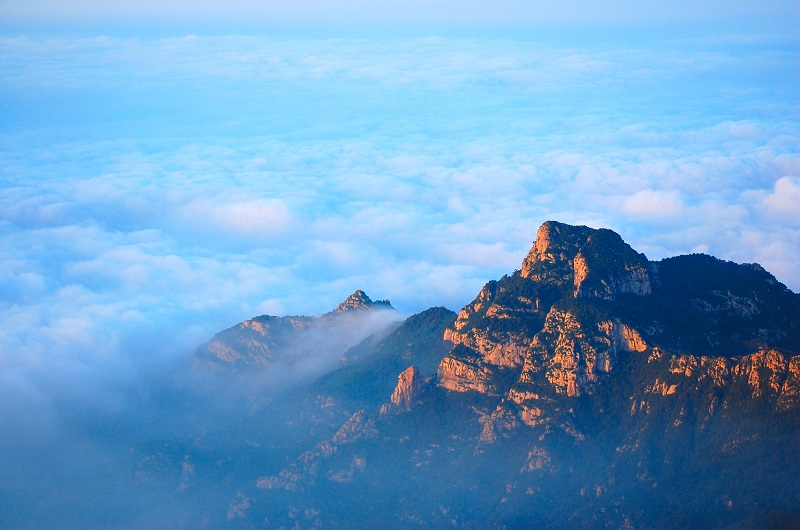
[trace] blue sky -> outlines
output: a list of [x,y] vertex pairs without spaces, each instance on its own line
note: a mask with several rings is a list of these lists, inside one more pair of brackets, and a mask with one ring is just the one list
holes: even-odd
[[54,364],[71,373],[104,373],[110,366],[127,373],[149,359],[184,357],[216,331],[257,314],[321,314],[359,287],[375,298],[389,298],[406,315],[439,304],[456,310],[470,301],[485,282],[518,268],[541,223],[549,219],[613,229],[653,260],[685,252],[705,252],[737,262],[759,262],[795,291],[800,290],[800,43],[796,2],[682,2],[540,3],[518,2],[191,2],[57,2],[41,0],[0,5],[0,353],[0,364],[8,395],[25,390],[42,399],[43,373]]
[[0,8],[0,16],[6,23],[35,27],[49,24],[57,27],[96,26],[136,27],[137,31],[176,26],[228,31],[258,28],[275,28],[363,31],[371,27],[384,31],[399,29],[437,33],[446,30],[502,30],[559,29],[579,27],[591,30],[614,27],[630,31],[637,28],[650,32],[655,28],[664,28],[673,33],[688,28],[700,28],[705,32],[716,29],[727,31],[796,31],[800,8],[790,0],[773,0],[762,2],[747,0],[709,0],[705,2],[640,0],[611,0],[604,2],[590,2],[586,0],[564,0],[557,2],[538,0],[432,0],[385,0],[381,2],[362,0],[226,0],[143,0],[133,3],[121,3],[108,0],[29,0],[25,2],[5,2]]

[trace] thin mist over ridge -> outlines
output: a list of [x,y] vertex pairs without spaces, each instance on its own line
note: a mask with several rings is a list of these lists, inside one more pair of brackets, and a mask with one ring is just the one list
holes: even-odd
[[[259,317],[274,320],[304,321],[289,337],[281,337],[267,370],[255,370],[253,365],[236,370],[220,365],[209,371],[209,361],[189,352],[160,359],[149,353],[134,364],[115,359],[85,367],[82,371],[61,372],[57,378],[33,372],[22,401],[15,385],[26,383],[8,378],[0,402],[0,415],[6,428],[0,442],[2,453],[16,458],[0,460],[0,469],[8,479],[5,486],[2,525],[41,525],[60,528],[83,528],[98,525],[137,528],[202,522],[191,513],[198,508],[195,500],[163,504],[148,482],[139,480],[130,460],[132,448],[148,440],[171,440],[197,437],[234,425],[269,403],[334,368],[350,348],[367,339],[377,341],[399,325],[400,315],[387,300],[373,301],[359,289],[330,312],[318,317]],[[150,505],[154,512],[142,511],[142,505]]]
[[240,400],[250,401],[243,410],[248,411],[314,380],[344,362],[347,352],[363,342],[375,343],[400,325],[403,318],[392,306],[388,299],[373,301],[361,290],[357,290],[334,309],[317,317],[301,316],[257,316],[218,333],[207,342],[196,349],[191,369],[207,374],[194,376],[214,381],[223,389],[234,382]]

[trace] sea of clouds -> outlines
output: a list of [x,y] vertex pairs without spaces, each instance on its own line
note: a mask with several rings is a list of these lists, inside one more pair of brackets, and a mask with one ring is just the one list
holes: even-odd
[[140,382],[164,366],[178,365],[215,332],[257,314],[322,314],[359,287],[375,298],[388,298],[405,315],[439,304],[458,311],[485,283],[519,267],[541,223],[549,219],[614,229],[651,260],[694,251],[740,262],[758,262],[794,291],[800,290],[800,106],[797,40],[763,37],[670,40],[665,42],[568,45],[556,41],[448,38],[338,39],[186,36],[182,38],[8,38],[0,42],[0,417],[14,434],[3,437],[6,450],[37,436],[42,445],[83,424],[73,417],[124,417],[150,400]]

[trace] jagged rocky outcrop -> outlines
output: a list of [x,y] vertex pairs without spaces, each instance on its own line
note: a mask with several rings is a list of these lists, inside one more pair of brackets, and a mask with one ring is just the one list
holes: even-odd
[[764,398],[780,411],[797,408],[797,397],[800,393],[800,355],[792,355],[772,349],[764,349],[751,354],[730,358],[687,355],[665,357],[660,351],[648,358],[648,363],[658,366],[661,370],[642,392],[634,394],[631,414],[637,414],[653,403],[648,395],[677,399],[687,396],[706,401],[700,409],[707,411],[706,420],[713,414],[735,414],[735,408],[740,405],[739,400],[743,396],[755,401]]
[[[570,309],[556,309],[551,305],[557,300],[572,297],[607,301],[624,294],[643,296],[652,292],[648,261],[645,256],[636,252],[614,232],[547,222],[538,231],[533,247],[514,276],[486,284],[475,300],[461,311],[453,328],[446,331],[445,338],[458,346],[441,362],[439,374],[440,384],[451,390],[472,390],[495,393],[505,390],[498,386],[503,371],[523,371],[523,382],[543,365],[536,360],[544,357],[549,365],[545,372],[550,383],[569,395],[578,395],[597,379],[597,374],[609,372],[618,346],[629,347],[630,340],[638,341],[636,348],[644,348],[640,333],[616,319],[603,320],[603,331],[585,333]],[[599,348],[589,344],[599,341]]]
[[398,382],[396,387],[390,398],[390,402],[381,406],[381,415],[387,414],[393,411],[406,411],[411,410],[412,404],[424,390],[425,383],[417,367],[412,365],[402,372],[398,377]]
[[594,229],[582,226],[576,227],[548,220],[539,228],[534,245],[522,264],[521,275],[534,281],[574,287],[573,295],[611,299],[620,294],[628,293],[646,295],[651,293],[651,281],[646,257],[632,249],[619,235],[608,229]]
[[357,290],[349,296],[341,303],[337,306],[333,312],[324,314],[321,318],[333,318],[334,314],[342,314],[354,311],[370,310],[380,308],[389,309],[393,309],[389,299],[374,301],[361,290]]

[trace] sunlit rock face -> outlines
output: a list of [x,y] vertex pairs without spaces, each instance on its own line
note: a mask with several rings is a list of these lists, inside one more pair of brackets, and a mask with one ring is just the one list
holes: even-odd
[[[510,368],[521,365],[524,359],[525,353],[529,346],[529,342],[523,335],[510,332],[499,332],[491,333],[487,330],[473,328],[464,333],[459,333],[451,328],[445,331],[444,339],[456,344],[460,344],[477,352],[487,362],[497,366]],[[488,314],[492,316],[491,307]]]
[[548,221],[539,228],[533,246],[522,263],[521,272],[523,277],[532,279],[538,282],[554,283],[559,285],[575,283],[574,262],[577,254],[595,230],[587,227],[575,227],[552,221]]
[[[770,336],[777,343],[798,342],[797,322],[780,314],[797,312],[797,299],[757,265],[735,265],[705,256],[691,256],[681,260],[651,263],[610,230],[546,222],[539,228],[536,240],[518,272],[485,285],[473,302],[462,309],[454,325],[445,331],[444,338],[455,346],[439,365],[438,385],[449,391],[478,393],[499,398],[498,410],[482,419],[484,443],[496,439],[498,429],[504,432],[522,425],[530,427],[549,425],[572,431],[571,399],[596,393],[618,368],[620,356],[665,361],[665,352],[679,353],[689,347],[696,355],[671,355],[671,373],[681,369],[703,373],[719,387],[737,374],[747,374],[753,399],[769,393],[784,408],[796,403],[797,384],[789,369],[792,361],[767,348],[743,356],[756,337]],[[684,383],[657,377],[640,381],[647,394],[666,396],[687,390]],[[773,313],[772,321],[755,322],[765,311]],[[784,310],[776,316],[770,300],[775,299]],[[723,337],[723,329],[736,331]]]
[[198,349],[197,358],[203,362],[235,367],[256,366],[268,366],[283,351],[292,347],[297,336],[304,331],[317,327],[315,320],[310,317],[278,317],[263,315],[243,322],[218,334],[207,344]]
[[695,379],[698,383],[707,378],[711,380],[716,387],[723,387],[738,384],[747,387],[752,399],[767,396],[778,400],[779,404],[789,403],[796,392],[796,381],[799,356],[789,356],[773,349],[769,349],[732,359],[683,356],[672,361],[670,372],[682,374],[689,380]]
[[459,353],[459,350],[454,350],[440,363],[438,371],[439,384],[445,389],[462,392],[471,390],[485,394],[497,395],[497,388],[493,382],[494,372],[490,369],[477,357],[470,357]]
[[796,409],[800,407],[800,355],[792,356],[788,366],[787,375],[780,393],[778,405],[780,410]]
[[[472,303],[461,311],[454,326],[445,332],[445,339],[463,347],[455,349],[441,363],[439,373],[440,385],[450,390],[487,392],[510,391],[495,380],[500,368],[516,371],[520,377],[508,397],[520,405],[537,392],[522,390],[521,386],[534,384],[540,377],[559,394],[578,396],[589,392],[600,376],[611,371],[618,350],[643,351],[648,347],[639,332],[615,318],[580,322],[574,311],[548,307],[555,299],[567,297],[612,300],[620,294],[647,295],[652,292],[647,259],[633,250],[616,233],[547,221],[539,228],[536,239],[519,272],[512,277],[487,284]],[[542,325],[527,325],[534,315],[544,316]],[[535,418],[535,410],[523,407],[522,418]],[[549,301],[535,295],[538,290]]]
[[550,221],[539,227],[534,245],[522,264],[521,275],[539,282],[548,282],[560,285],[573,285],[573,296],[595,297],[613,300],[618,294],[628,293],[647,296],[652,291],[647,258],[636,252],[615,233],[606,229],[594,229],[586,227],[576,227]]
[[[678,426],[687,421],[684,417],[690,412],[701,428],[718,416],[731,418],[739,415],[739,407],[756,405],[763,412],[770,410],[777,412],[800,409],[798,399],[798,381],[800,366],[800,354],[786,354],[773,349],[765,349],[746,355],[731,357],[718,357],[686,355],[659,356],[648,361],[654,370],[654,378],[631,397],[632,404],[630,415],[662,414],[669,409],[673,426]],[[692,400],[691,408],[686,402],[688,398]]]
[[390,402],[382,406],[381,411],[381,416],[395,411],[410,411],[414,402],[424,390],[425,382],[416,366],[410,366],[399,375],[397,385],[390,398]]
[[574,285],[574,297],[582,296],[612,299],[618,294],[629,293],[640,295],[650,294],[652,289],[648,269],[648,262],[645,256],[636,252],[615,233],[606,229],[593,229],[586,227],[576,227],[550,221],[540,227],[532,249],[523,261],[521,271],[522,276],[540,282],[548,282],[560,285]]

